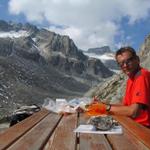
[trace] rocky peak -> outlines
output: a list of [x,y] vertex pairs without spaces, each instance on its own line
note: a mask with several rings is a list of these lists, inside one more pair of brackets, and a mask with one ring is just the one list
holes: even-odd
[[16,32],[20,30],[24,30],[28,32],[33,33],[34,31],[34,33],[38,31],[38,28],[35,26],[28,23],[25,24],[12,22],[13,21],[8,22],[1,20],[0,21],[0,31],[7,32],[12,31],[16,31]]
[[36,35],[35,38],[36,36],[36,41],[38,45],[42,50],[43,48],[43,55],[46,57],[53,54],[53,51],[56,55],[56,52],[60,52],[59,54],[61,53],[67,57],[71,57],[84,60],[88,58],[80,51],[78,49],[74,43],[72,39],[69,38],[69,36],[62,36],[53,32],[49,31],[45,29],[41,29]]
[[109,46],[104,46],[102,47],[92,48],[88,49],[88,51],[86,52],[91,53],[100,54],[101,55],[107,53],[112,53],[112,51],[111,51]]

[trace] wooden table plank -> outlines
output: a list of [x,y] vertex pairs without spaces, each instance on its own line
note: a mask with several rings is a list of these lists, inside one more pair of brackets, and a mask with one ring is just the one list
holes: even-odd
[[[80,133],[79,145],[79,149],[84,150],[112,150],[111,146],[110,145],[104,135],[96,134],[92,134],[82,133],[82,134]],[[83,114],[81,114],[80,117],[79,124],[86,124],[87,121],[89,117],[88,117]]]
[[48,113],[50,112],[45,109],[42,110],[36,113],[15,125],[8,129],[4,133],[0,134],[0,150],[4,149],[8,147],[10,145],[20,137],[28,131],[40,121],[47,115],[50,114]]
[[137,123],[130,118],[123,116],[113,116],[116,120],[120,122],[120,124],[130,132],[130,135],[132,135],[136,137],[138,142],[139,141],[141,142],[150,149],[150,129],[147,128]]
[[73,115],[65,116],[64,116],[59,124],[55,130],[55,132],[54,132],[52,137],[49,140],[44,148],[44,150],[72,150],[76,149],[76,133],[75,133],[72,131],[76,128],[77,124],[77,114],[71,114]]
[[48,139],[49,138],[56,127],[61,118],[61,115],[59,115],[51,113],[42,120],[31,130],[20,138],[19,140],[10,147],[9,146],[8,150],[37,150],[42,149],[43,145],[44,146]]
[[119,135],[107,135],[107,137],[109,141],[109,143],[111,143],[112,148],[115,150],[148,150],[148,148],[142,143],[135,138],[128,130],[124,129],[123,130],[123,134]]

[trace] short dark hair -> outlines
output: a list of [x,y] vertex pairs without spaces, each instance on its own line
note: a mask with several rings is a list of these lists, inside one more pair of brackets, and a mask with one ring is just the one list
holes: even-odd
[[129,46],[125,47],[122,47],[116,51],[115,58],[119,55],[120,55],[125,52],[130,52],[131,53],[133,57],[137,57],[137,55],[135,49]]

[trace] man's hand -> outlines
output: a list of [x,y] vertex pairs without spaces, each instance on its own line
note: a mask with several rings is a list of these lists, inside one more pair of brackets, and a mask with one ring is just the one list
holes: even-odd
[[108,113],[106,111],[106,107],[107,105],[103,103],[99,102],[95,103],[92,103],[91,106],[90,104],[86,111],[86,114],[90,116],[95,116],[103,114],[104,114]]
[[101,102],[101,100],[97,97],[99,96],[94,96],[90,104],[86,105],[85,106],[84,108],[80,106],[75,110],[78,112],[83,113],[84,112],[91,116],[93,115],[94,116],[95,115],[106,114],[106,109],[107,105]]

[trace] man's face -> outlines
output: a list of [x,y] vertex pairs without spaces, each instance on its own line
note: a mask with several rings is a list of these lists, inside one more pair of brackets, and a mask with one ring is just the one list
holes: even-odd
[[139,59],[138,61],[137,57],[133,57],[131,53],[127,51],[125,52],[124,52],[116,57],[117,63],[118,61],[118,64],[124,73],[130,76],[132,74],[136,71],[139,65]]

